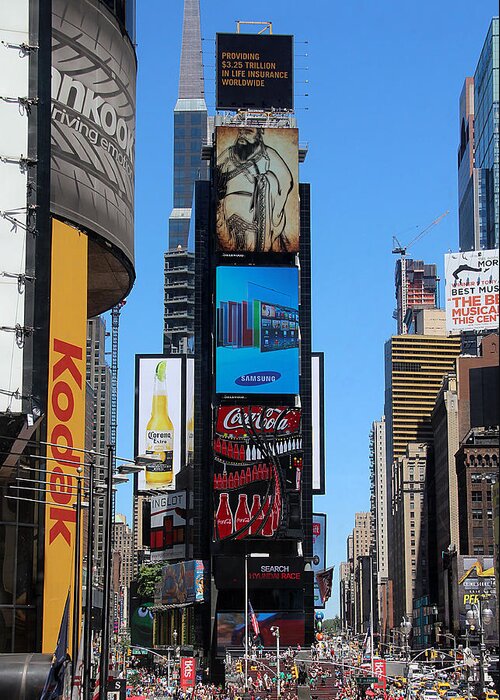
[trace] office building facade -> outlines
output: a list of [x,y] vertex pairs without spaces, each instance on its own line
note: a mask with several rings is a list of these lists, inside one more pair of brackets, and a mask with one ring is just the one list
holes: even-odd
[[173,207],[169,217],[168,238],[168,250],[165,254],[164,265],[164,331],[163,346],[165,352],[193,352],[194,316],[194,235],[191,222],[194,182],[208,179],[209,163],[202,159],[202,149],[209,139],[210,123],[205,102],[199,0],[185,0],[178,97],[174,110],[173,193]]

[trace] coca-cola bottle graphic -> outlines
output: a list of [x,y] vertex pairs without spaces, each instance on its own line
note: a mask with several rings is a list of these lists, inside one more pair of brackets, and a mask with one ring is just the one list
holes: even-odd
[[251,520],[255,519],[250,526],[249,530],[249,534],[257,534],[261,526],[264,515],[263,511],[261,507],[261,502],[260,495],[254,493],[253,500],[250,515]]
[[244,527],[249,525],[250,517],[250,512],[248,507],[247,494],[239,494],[239,500],[237,508],[235,515],[235,531],[243,530],[237,535],[237,539],[240,539],[248,535],[248,528]]
[[263,536],[267,536],[269,537],[273,535],[272,523],[273,517],[272,519],[271,502],[271,496],[268,496],[264,504],[263,511],[263,519],[267,518],[262,530],[261,533]]
[[279,494],[276,494],[275,497],[272,509],[272,514],[271,518],[272,522],[272,530],[273,534],[278,528],[280,517],[280,498]]
[[230,536],[233,532],[233,517],[229,503],[228,493],[221,493],[218,507],[215,519],[216,539],[222,540]]

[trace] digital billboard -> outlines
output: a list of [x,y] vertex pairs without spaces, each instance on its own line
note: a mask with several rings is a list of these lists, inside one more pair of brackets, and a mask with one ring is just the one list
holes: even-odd
[[182,415],[182,392],[183,358],[178,356],[136,356],[136,457],[147,462],[142,472],[138,474],[138,491],[176,490],[176,477],[182,465],[181,460],[184,426]]
[[151,516],[150,541],[151,561],[156,562],[184,558],[186,550],[186,529],[187,497],[185,491],[176,491],[151,496]]
[[298,130],[291,128],[261,128],[242,125],[235,127],[220,126],[216,130],[216,229],[218,249],[223,252],[282,253],[297,253],[299,249],[298,147]]
[[216,38],[216,109],[228,110],[252,109],[261,110],[272,109],[281,110],[293,110],[293,35],[226,33],[217,33]]
[[[73,576],[75,548],[76,513],[74,506],[76,495],[76,469],[82,466],[83,456],[81,451],[85,445],[87,282],[87,237],[75,228],[54,219],[52,225],[49,349],[47,419],[47,451],[48,465],[45,516],[45,530],[43,628],[42,648],[44,653],[52,653],[55,649],[68,591],[81,585]],[[76,618],[79,626],[80,610],[72,611],[72,626]]]
[[156,585],[154,600],[156,604],[176,605],[180,604],[202,602],[205,600],[205,585],[207,574],[207,567],[206,562],[199,560],[189,560],[178,563],[165,565],[162,570],[162,576],[160,581]]
[[483,250],[458,253],[450,253],[445,255],[445,287],[446,309],[446,330],[452,334],[459,334],[464,331],[478,331],[490,329],[497,329],[499,324],[499,249],[495,250]]
[[220,394],[297,394],[299,390],[299,327],[298,304],[298,270],[294,267],[227,267],[219,266],[216,271],[216,390]]
[[[493,557],[457,555],[458,571],[458,601],[461,633],[465,635],[467,626],[466,615],[469,610],[477,610],[480,605],[491,610],[493,614],[491,624],[484,624],[484,636],[485,642],[488,646],[497,645],[499,636],[494,563]],[[474,630],[469,627],[469,634],[479,633],[477,623]]]
[[[327,518],[326,514],[313,513],[312,531],[313,537],[313,554],[312,567],[314,574],[325,570],[327,565],[326,562],[326,522]],[[326,606],[322,601],[317,581],[315,575],[314,580],[314,608],[323,608]]]
[[217,409],[213,448],[214,457],[213,480],[214,520],[214,541],[254,538],[274,538],[286,535],[287,527],[291,524],[283,517],[289,510],[290,492],[300,492],[303,460],[302,455],[301,410],[297,408],[253,406],[221,406]]
[[325,495],[325,465],[324,442],[324,353],[320,352],[312,352],[311,357],[311,394],[312,416],[312,490],[314,495]]
[[[133,281],[134,248],[133,244],[135,145],[136,59],[133,45],[105,5],[94,0],[52,0],[52,50],[51,171],[51,212],[94,233],[119,251],[119,255],[93,240],[89,249],[89,256],[99,255],[100,263],[89,266],[89,317],[111,307],[127,294]],[[108,265],[113,274],[102,274]],[[93,279],[92,272],[95,267],[99,274]]]
[[[255,611],[260,633],[254,639],[256,645],[260,644],[264,647],[276,647],[276,638],[271,631],[271,627],[278,626],[280,631],[280,645],[285,646],[304,646],[305,616],[303,611],[277,611],[263,612]],[[221,612],[217,612],[217,653],[224,653],[227,648],[244,646],[245,633],[245,617],[243,612]]]

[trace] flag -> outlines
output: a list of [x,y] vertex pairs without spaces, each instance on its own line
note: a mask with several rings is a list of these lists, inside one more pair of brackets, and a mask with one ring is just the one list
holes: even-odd
[[248,604],[248,612],[249,618],[255,637],[259,636],[260,632],[260,630],[257,618],[250,601],[249,599]]
[[71,700],[80,700],[83,693],[82,682],[84,670],[84,661],[83,657],[84,643],[84,636],[83,631],[80,635],[80,640],[78,654],[73,672],[73,685],[71,697]]
[[97,672],[96,682],[92,696],[92,700],[99,700],[100,690],[100,660],[99,662]]
[[322,604],[326,603],[331,596],[333,583],[333,578],[334,566],[321,572],[316,572],[316,581],[318,585]]
[[69,619],[69,592],[68,592],[59,632],[55,651],[52,660],[51,666],[41,695],[39,700],[54,700],[60,696],[63,692],[64,680],[67,657]]

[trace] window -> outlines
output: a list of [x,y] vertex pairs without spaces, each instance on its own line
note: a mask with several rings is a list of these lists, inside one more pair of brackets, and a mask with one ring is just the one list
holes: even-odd
[[472,509],[472,519],[475,520],[482,520],[483,515],[481,509]]
[[476,555],[483,555],[484,553],[484,546],[482,545],[475,545],[473,548],[473,554]]
[[472,491],[471,498],[472,502],[481,502],[482,500],[482,492],[480,491]]

